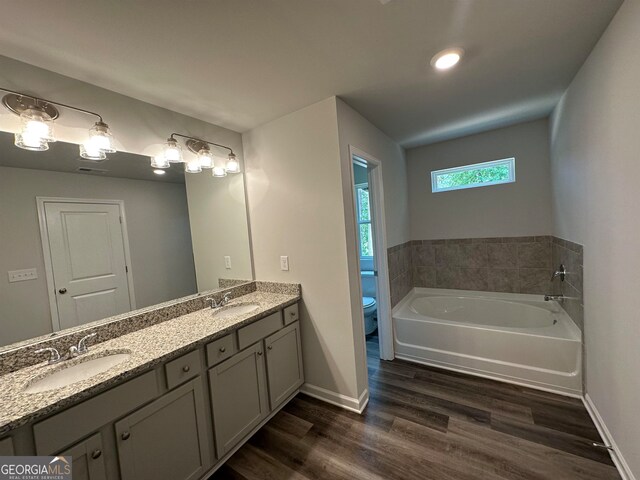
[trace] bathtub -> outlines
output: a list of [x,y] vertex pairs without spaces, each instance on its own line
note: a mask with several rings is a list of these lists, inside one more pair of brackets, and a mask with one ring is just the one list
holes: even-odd
[[572,396],[582,396],[582,363],[581,332],[557,302],[545,302],[542,296],[532,295],[422,288],[414,288],[393,310],[395,357],[400,359],[458,371]]

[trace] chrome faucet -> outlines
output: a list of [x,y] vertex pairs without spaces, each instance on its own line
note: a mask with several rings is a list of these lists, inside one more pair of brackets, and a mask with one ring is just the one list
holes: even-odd
[[86,344],[86,341],[92,338],[96,337],[97,334],[94,332],[80,339],[77,346],[77,353],[79,354],[83,354],[87,352],[88,352],[88,348]]
[[37,353],[49,352],[50,356],[48,360],[48,364],[51,365],[51,364],[55,364],[61,361],[62,359],[57,349],[52,347],[50,348],[44,348],[36,350],[34,353],[39,354]]
[[565,296],[561,294],[557,295],[553,295],[547,294],[548,295],[544,295],[544,300],[547,301],[553,301],[564,302],[562,301],[566,298]]
[[560,277],[561,281],[565,280],[566,273],[567,274],[565,265],[564,264],[560,264],[558,268],[553,274],[551,278],[552,282],[555,278]]
[[218,302],[216,301],[214,297],[209,297],[204,300],[208,302],[209,302],[211,310],[212,309],[219,308],[229,303],[231,299],[231,293],[229,292],[225,292],[222,299]]

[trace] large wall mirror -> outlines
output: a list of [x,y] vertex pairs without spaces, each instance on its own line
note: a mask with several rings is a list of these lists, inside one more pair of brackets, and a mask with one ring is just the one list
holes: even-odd
[[158,175],[150,167],[149,157],[121,152],[111,154],[102,162],[85,161],[79,157],[77,145],[61,142],[53,143],[47,152],[34,152],[15,148],[13,134],[0,132],[0,337],[0,350],[9,345],[171,300],[220,288],[220,280],[248,281],[253,278],[243,173],[215,179],[208,170],[198,174],[185,174],[178,164]]

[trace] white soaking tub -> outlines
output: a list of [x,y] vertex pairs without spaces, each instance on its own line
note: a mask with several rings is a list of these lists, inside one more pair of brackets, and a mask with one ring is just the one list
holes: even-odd
[[499,293],[423,288],[414,288],[393,310],[395,354],[396,358],[454,370],[572,396],[582,396],[581,357],[581,331],[556,301],[545,302],[543,297],[538,295]]

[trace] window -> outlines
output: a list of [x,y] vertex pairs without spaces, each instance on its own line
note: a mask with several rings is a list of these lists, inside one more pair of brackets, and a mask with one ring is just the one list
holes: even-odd
[[368,184],[360,184],[355,186],[356,196],[357,220],[358,220],[360,252],[360,257],[373,257],[373,241],[371,215]]
[[432,192],[436,193],[446,191],[487,186],[515,182],[515,158],[504,159],[433,171],[431,173]]

